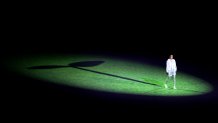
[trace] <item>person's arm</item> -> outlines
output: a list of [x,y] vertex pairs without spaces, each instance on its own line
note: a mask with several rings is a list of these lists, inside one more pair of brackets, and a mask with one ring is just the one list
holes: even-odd
[[169,68],[170,63],[169,65],[169,60],[167,60],[166,65],[166,72],[169,73],[169,70],[170,66]]

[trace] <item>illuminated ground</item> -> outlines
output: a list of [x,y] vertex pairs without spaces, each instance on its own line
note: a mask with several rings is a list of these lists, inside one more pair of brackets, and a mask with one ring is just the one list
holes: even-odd
[[167,76],[166,75],[164,66],[160,67],[154,66],[148,64],[130,60],[119,59],[111,57],[92,55],[37,55],[35,56],[31,56],[19,57],[10,59],[7,65],[9,69],[21,74],[27,76],[38,79],[45,80],[49,82],[71,86],[85,89],[102,91],[107,92],[142,95],[157,96],[189,96],[205,94],[211,92],[212,88],[210,84],[205,81],[190,75],[185,74],[180,72],[177,73],[177,90],[172,89],[172,80],[169,84],[170,89],[166,89],[162,86]]

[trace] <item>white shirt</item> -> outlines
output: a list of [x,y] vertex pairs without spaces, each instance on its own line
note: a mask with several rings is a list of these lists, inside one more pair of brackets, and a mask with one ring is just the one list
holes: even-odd
[[176,72],[177,70],[176,61],[173,59],[168,59],[166,65],[166,71],[167,73],[172,72]]

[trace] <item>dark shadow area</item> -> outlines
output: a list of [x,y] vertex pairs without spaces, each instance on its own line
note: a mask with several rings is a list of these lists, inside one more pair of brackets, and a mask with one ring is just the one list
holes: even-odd
[[[216,58],[218,50],[216,43],[217,38],[216,29],[216,20],[214,15],[216,15],[216,4],[212,4],[208,2],[195,2],[165,3],[167,4],[157,3],[151,4],[147,7],[143,4],[134,5],[134,2],[117,3],[108,2],[101,5],[97,2],[82,2],[74,7],[70,4],[62,5],[61,2],[43,2],[43,4],[34,2],[29,6],[24,2],[15,2],[6,4],[2,19],[4,23],[3,30],[3,40],[0,46],[1,61],[6,60],[1,56],[11,57],[26,54],[32,56],[39,54],[49,53],[60,54],[97,53],[117,55],[137,56],[141,56],[140,60],[149,61],[165,67],[165,61],[169,54],[173,53],[178,64],[178,72],[183,71],[189,74],[193,74],[213,84],[215,91],[210,94],[193,97],[156,97],[124,95],[116,94],[89,91],[50,83],[36,79],[29,78],[5,69],[0,69],[1,73],[1,86],[4,90],[1,94],[7,98],[1,98],[3,112],[1,116],[7,120],[26,120],[30,119],[39,120],[44,119],[60,121],[67,120],[74,121],[86,119],[98,121],[102,121],[102,119],[115,119],[115,115],[122,121],[131,121],[158,122],[159,120],[164,122],[190,122],[203,121],[212,122],[217,120],[218,102],[218,88],[217,75],[218,61]],[[67,63],[62,65],[38,66],[34,65],[29,71],[57,70],[62,68],[73,69]],[[99,113],[94,113],[95,109]],[[4,87],[2,84],[8,84]]]
[[141,83],[146,84],[157,86],[161,86],[160,85],[147,82],[143,81],[137,80],[130,78],[116,75],[103,72],[92,70],[84,68],[81,67],[92,67],[100,65],[105,62],[103,61],[80,61],[82,62],[77,62],[71,63],[65,66],[66,65],[50,65],[36,66],[28,67],[28,69],[55,69],[69,67],[75,68],[86,71],[98,74],[100,74],[113,77],[119,78],[123,79],[137,82]]
[[82,62],[77,62],[71,63],[67,66],[74,67],[92,67],[100,65],[104,63],[104,61],[80,61]]
[[68,67],[70,66],[58,65],[46,65],[44,66],[36,66],[28,67],[28,69],[54,69],[59,68]]
[[81,62],[77,62],[71,63],[68,65],[48,65],[36,66],[28,67],[28,69],[54,69],[58,68],[71,67],[93,67],[101,64],[105,62],[103,61],[83,61]]

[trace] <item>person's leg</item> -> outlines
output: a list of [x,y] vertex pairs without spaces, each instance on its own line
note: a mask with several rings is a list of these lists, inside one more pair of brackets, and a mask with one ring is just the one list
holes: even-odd
[[168,75],[165,81],[165,85],[164,83],[165,88],[168,88],[167,84],[169,79],[170,79],[170,76]]
[[173,75],[174,81],[174,89],[176,89],[176,75]]

